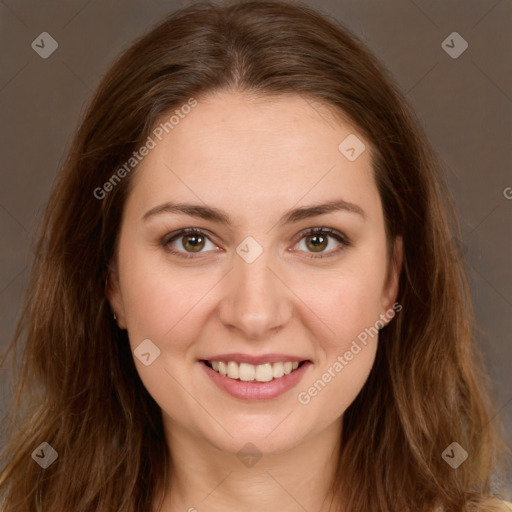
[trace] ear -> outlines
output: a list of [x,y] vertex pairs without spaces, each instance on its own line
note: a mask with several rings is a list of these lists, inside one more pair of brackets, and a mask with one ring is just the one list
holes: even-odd
[[391,309],[396,300],[399,289],[399,283],[402,266],[403,256],[403,240],[401,236],[397,236],[395,239],[392,251],[392,259],[389,266],[388,274],[382,295],[382,306],[383,310],[382,313],[385,313]]
[[105,290],[106,296],[112,311],[118,319],[116,319],[118,326],[122,329],[126,329],[125,313],[123,300],[119,282],[118,274],[116,269],[110,267],[107,276]]

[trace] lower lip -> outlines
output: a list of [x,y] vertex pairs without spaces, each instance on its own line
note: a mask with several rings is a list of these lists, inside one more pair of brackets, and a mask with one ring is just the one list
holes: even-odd
[[200,364],[205,370],[207,374],[217,386],[232,396],[236,398],[247,400],[266,400],[275,398],[290,390],[298,384],[307,369],[311,363],[307,361],[290,373],[281,377],[268,382],[249,382],[232,379],[215,371],[201,361]]

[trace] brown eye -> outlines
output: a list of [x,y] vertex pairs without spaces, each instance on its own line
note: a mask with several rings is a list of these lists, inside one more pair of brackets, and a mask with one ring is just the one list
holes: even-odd
[[314,234],[315,235],[310,235],[305,238],[309,241],[306,242],[307,247],[311,249],[314,252],[321,252],[327,247],[328,243],[328,237],[324,235]]
[[[347,247],[351,246],[351,241],[343,234],[330,228],[312,228],[300,234],[302,237],[299,241],[299,246],[301,241],[305,239],[305,249],[300,249],[310,254],[307,257],[314,258],[327,258],[335,255]],[[335,240],[338,244],[338,246],[335,245],[328,250],[325,250],[332,245],[330,240]]]
[[[302,233],[299,243],[305,240],[305,248],[300,248],[301,252],[309,253],[309,258],[325,258],[333,256],[347,247],[351,246],[350,240],[343,234],[330,228],[312,228]],[[192,258],[195,254],[199,255],[208,251],[206,245],[210,243],[214,251],[217,247],[211,242],[210,237],[202,231],[195,228],[188,228],[164,237],[160,242],[164,249],[168,252],[184,258]],[[331,240],[335,240],[339,246],[331,247]]]
[[187,235],[181,236],[182,240],[182,245],[184,249],[189,250],[193,252],[197,252],[201,250],[204,246],[205,240],[203,236],[199,234],[191,234]]
[[211,249],[215,249],[216,247],[207,235],[201,231],[193,228],[189,228],[167,236],[162,239],[161,244],[166,251],[181,257],[187,258],[191,257],[195,254],[201,254],[208,251],[205,250],[207,243],[211,244]]

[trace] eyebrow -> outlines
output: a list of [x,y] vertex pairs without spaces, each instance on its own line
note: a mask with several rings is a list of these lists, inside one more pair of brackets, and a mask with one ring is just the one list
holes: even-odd
[[[178,214],[180,213],[225,225],[230,226],[234,224],[229,214],[217,208],[195,204],[167,202],[152,208],[143,215],[142,220],[146,221],[152,217],[162,214]],[[277,224],[284,225],[298,222],[305,219],[337,211],[343,211],[359,215],[364,219],[366,214],[358,205],[340,199],[335,200],[294,209],[290,210],[283,215]]]

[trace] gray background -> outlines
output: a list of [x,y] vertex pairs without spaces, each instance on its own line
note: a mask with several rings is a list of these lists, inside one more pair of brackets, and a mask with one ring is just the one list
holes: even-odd
[[[512,445],[512,346],[511,342],[512,316],[512,188],[511,156],[512,98],[511,47],[512,39],[512,0],[336,0],[309,0],[310,5],[339,20],[361,37],[391,72],[413,106],[432,144],[447,169],[447,178],[459,211],[464,235],[461,244],[472,286],[480,332],[478,340],[495,387],[495,397],[507,426],[507,442]],[[68,0],[64,1],[0,0],[0,117],[2,124],[0,143],[0,234],[2,242],[0,280],[0,351],[11,338],[25,288],[33,252],[34,229],[85,103],[116,55],[166,14],[191,2],[155,0]],[[60,46],[48,59],[42,59],[31,47],[31,42],[43,32],[49,32]],[[468,49],[457,59],[451,58],[440,45],[455,30],[469,43]],[[0,369],[2,388],[0,409],[6,410],[9,393],[6,387],[6,369]],[[505,494],[512,499],[510,483]]]

